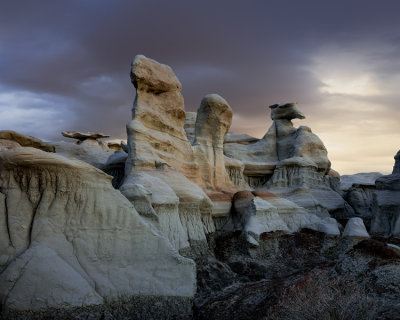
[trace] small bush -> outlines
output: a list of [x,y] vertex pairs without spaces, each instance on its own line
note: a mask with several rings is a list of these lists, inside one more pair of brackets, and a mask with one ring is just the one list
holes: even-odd
[[293,285],[288,287],[275,308],[273,313],[264,319],[273,320],[309,320],[320,319],[335,320],[364,320],[375,319],[378,307],[376,302],[373,298],[362,285],[355,282],[344,277],[342,279],[330,277],[327,272],[322,271],[312,273],[298,281]]

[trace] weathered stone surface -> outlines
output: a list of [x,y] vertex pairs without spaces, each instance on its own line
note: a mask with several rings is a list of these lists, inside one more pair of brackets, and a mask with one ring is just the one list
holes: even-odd
[[251,182],[253,176],[255,181],[259,177],[267,176],[272,174],[278,160],[276,153],[275,128],[271,127],[262,139],[259,139],[245,135],[238,135],[228,134],[224,144],[224,152],[227,157],[239,160],[243,163],[244,167],[243,173],[247,177],[247,181],[253,188],[255,184]]
[[376,188],[374,195],[372,210],[372,214],[373,216],[371,224],[371,233],[376,234],[382,234],[387,235],[400,236],[400,173],[396,173],[396,167],[398,159],[396,159],[398,153],[395,158],[395,166],[392,174],[383,176],[375,180]]
[[246,237],[257,237],[250,240],[256,244],[259,235],[266,232],[276,231],[295,232],[303,228],[308,228],[328,234],[336,236],[340,234],[336,220],[328,217],[322,218],[307,212],[302,208],[291,202],[266,191],[257,190],[252,193],[248,191],[241,191],[236,193],[233,198],[232,217],[232,224],[235,231],[239,230],[245,233]]
[[31,147],[42,150],[48,152],[53,152],[55,151],[53,146],[36,138],[29,136],[23,135],[14,131],[8,130],[3,130],[1,131],[0,132],[0,139],[8,140],[13,141],[24,147]]
[[343,233],[343,237],[351,237],[364,238],[368,238],[369,236],[362,219],[358,217],[354,217],[354,218],[349,219],[347,223]]
[[88,163],[95,167],[100,169],[104,169],[109,158],[114,154],[115,150],[109,148],[107,144],[104,142],[93,139],[86,139],[79,142],[79,144],[75,143],[66,142],[62,141],[49,143],[54,147],[56,153],[65,157],[70,158],[74,158]]
[[343,191],[346,191],[350,189],[353,185],[353,184],[362,185],[375,185],[375,180],[380,177],[382,176],[382,174],[378,172],[369,172],[367,173],[359,173],[351,175],[342,175],[341,178],[341,186],[340,186]]
[[234,187],[225,168],[223,146],[224,139],[231,125],[232,119],[232,110],[226,101],[220,96],[216,94],[209,94],[203,98],[197,113],[195,128],[195,138],[193,144],[193,148],[197,163],[199,164],[202,182],[205,189],[220,191],[223,190],[232,190]]
[[362,218],[368,230],[370,228],[371,222],[373,215],[373,202],[375,190],[375,185],[366,185],[354,184],[347,192],[344,197],[348,203],[354,210],[355,216]]
[[61,156],[31,148],[18,148],[1,151],[0,156],[0,233],[1,237],[0,246],[0,298],[3,311],[44,310],[51,308],[64,308],[89,306],[103,303],[105,298],[110,299],[125,296],[143,295],[192,297],[195,291],[195,267],[193,261],[180,256],[157,230],[139,216],[130,202],[111,186],[111,177],[84,162],[67,159]]
[[184,125],[184,129],[186,133],[188,139],[191,145],[192,144],[193,144],[195,137],[195,128],[197,113],[195,112],[186,112],[186,117]]
[[97,140],[98,139],[106,138],[110,137],[101,133],[94,133],[86,132],[88,133],[77,132],[63,131],[62,134],[65,137],[76,139],[80,141],[83,141],[87,139]]
[[132,120],[127,124],[129,153],[126,165],[127,174],[132,170],[140,170],[159,169],[165,167],[170,167],[182,173],[188,178],[196,183],[201,184],[199,168],[195,161],[193,151],[184,130],[185,114],[183,98],[181,92],[181,85],[170,67],[159,63],[141,55],[137,55],[132,63],[131,78],[136,90],[136,96],[132,111]]

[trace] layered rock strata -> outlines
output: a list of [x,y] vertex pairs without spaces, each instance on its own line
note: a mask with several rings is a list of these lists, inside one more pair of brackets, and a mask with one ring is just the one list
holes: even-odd
[[[214,224],[211,217],[212,203],[203,190],[199,187],[204,185],[203,181],[207,181],[209,187],[215,186],[212,173],[203,180],[200,174],[200,166],[195,159],[195,154],[184,130],[185,114],[180,82],[176,77],[171,68],[143,56],[136,56],[132,64],[131,76],[132,82],[136,89],[136,96],[132,111],[132,120],[127,124],[128,144],[128,157],[126,163],[124,182],[120,191],[137,206],[138,211],[145,216],[150,212],[154,212],[157,217],[157,224],[161,231],[165,233],[175,248],[180,249],[188,248],[191,243],[201,243],[200,247],[207,247],[206,235],[215,230]],[[206,174],[209,167],[201,166],[202,173]],[[213,172],[221,172],[224,166]],[[137,190],[143,191],[138,195]],[[209,160],[203,156],[204,161]]]
[[143,298],[147,296],[181,297],[181,303],[188,304],[195,291],[195,266],[192,260],[181,257],[159,231],[140,217],[131,203],[111,186],[111,177],[84,162],[69,159],[32,148],[8,147],[0,149],[0,269],[0,298],[3,312],[9,314],[27,311],[40,312],[49,309],[91,307],[105,303],[104,299],[116,299],[139,295]]

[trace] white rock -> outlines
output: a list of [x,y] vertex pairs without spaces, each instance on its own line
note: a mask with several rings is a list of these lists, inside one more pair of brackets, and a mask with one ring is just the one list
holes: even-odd
[[111,186],[111,177],[90,165],[78,160],[70,160],[59,155],[30,148],[18,148],[1,151],[0,156],[0,236],[0,261],[0,298],[3,309],[34,310],[52,307],[64,307],[83,306],[101,303],[105,297],[112,299],[122,296],[145,295],[193,297],[196,286],[195,264],[192,260],[181,257],[164,236],[154,227],[142,219],[129,201]]
[[343,237],[354,237],[366,238],[370,237],[365,227],[362,219],[358,217],[354,217],[350,219],[349,219],[346,225],[343,233]]

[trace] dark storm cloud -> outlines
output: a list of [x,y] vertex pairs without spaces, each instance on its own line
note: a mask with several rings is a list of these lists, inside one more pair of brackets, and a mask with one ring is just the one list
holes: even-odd
[[[203,95],[213,92],[218,93],[228,100],[241,122],[234,129],[249,128],[245,121],[260,121],[250,126],[261,126],[261,133],[269,124],[266,106],[275,102],[298,101],[311,120],[326,117],[329,107],[322,110],[321,106],[334,95],[336,100],[341,93],[323,93],[324,77],[313,70],[317,60],[324,59],[325,67],[339,68],[341,61],[331,62],[323,48],[334,46],[331,53],[344,52],[369,57],[359,71],[369,71],[380,84],[393,81],[400,70],[399,55],[400,23],[398,17],[400,1],[219,1],[92,1],[14,1],[2,1],[0,9],[0,103],[3,114],[8,107],[8,120],[15,112],[21,127],[9,128],[10,122],[18,126],[18,121],[11,122],[0,119],[0,126],[47,139],[58,139],[60,130],[100,131],[118,138],[125,138],[125,124],[129,120],[134,91],[129,79],[130,60],[139,53],[155,59],[172,67],[181,81],[187,110],[195,112]],[[384,105],[388,112],[397,110],[398,92],[393,88],[383,95],[359,97],[350,94],[353,99]],[[33,109],[28,99],[14,100],[10,94],[37,99]],[[24,126],[28,122],[39,122],[43,126]],[[26,115],[25,120],[23,110],[30,110]]]

